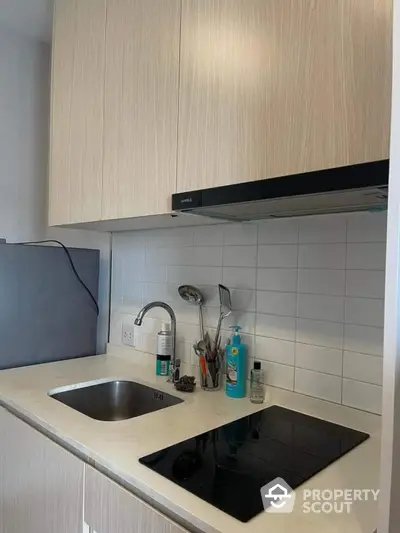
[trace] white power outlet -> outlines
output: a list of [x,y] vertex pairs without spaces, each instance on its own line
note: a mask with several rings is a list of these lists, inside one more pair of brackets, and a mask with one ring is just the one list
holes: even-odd
[[135,347],[135,327],[133,323],[125,322],[124,322],[122,326],[122,344],[128,346]]

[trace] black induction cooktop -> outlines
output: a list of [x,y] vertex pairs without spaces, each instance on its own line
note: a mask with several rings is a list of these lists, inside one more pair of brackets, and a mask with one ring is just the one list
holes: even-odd
[[277,406],[272,406],[263,410],[192,438],[140,459],[141,463],[226,513],[243,522],[247,522],[264,510],[260,492],[261,487],[278,477],[282,478],[294,489],[367,439],[369,435],[355,430]]

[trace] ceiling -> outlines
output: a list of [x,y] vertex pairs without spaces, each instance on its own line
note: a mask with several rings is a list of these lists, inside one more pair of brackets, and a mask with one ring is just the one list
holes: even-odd
[[0,25],[27,37],[46,42],[51,42],[52,24],[53,0],[0,0]]

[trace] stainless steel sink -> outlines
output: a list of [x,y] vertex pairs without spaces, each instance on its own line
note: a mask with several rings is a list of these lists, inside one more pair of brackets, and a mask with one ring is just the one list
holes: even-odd
[[182,399],[135,382],[127,381],[112,381],[104,383],[95,384],[60,392],[49,393],[49,396],[93,419],[104,421],[117,421],[129,419],[176,405],[183,402]]

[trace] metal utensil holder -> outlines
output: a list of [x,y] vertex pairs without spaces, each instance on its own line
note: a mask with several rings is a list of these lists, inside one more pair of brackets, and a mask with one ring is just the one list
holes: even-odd
[[206,361],[206,366],[207,372],[205,376],[203,372],[200,367],[200,381],[202,390],[207,391],[215,391],[220,390],[223,382],[224,368],[224,353],[221,349],[216,356],[215,360],[210,360]]

